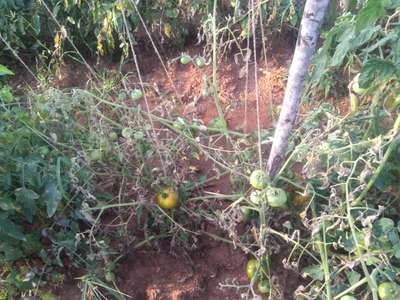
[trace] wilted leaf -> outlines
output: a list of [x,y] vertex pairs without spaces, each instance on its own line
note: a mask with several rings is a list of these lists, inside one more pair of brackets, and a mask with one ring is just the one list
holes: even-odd
[[305,267],[303,270],[303,276],[312,278],[313,280],[317,280],[322,281],[323,279],[323,273],[320,265],[312,265]]
[[11,221],[7,219],[0,218],[0,233],[3,234],[4,234],[15,239],[24,241],[25,240],[25,236],[17,225],[16,225]]
[[382,3],[382,0],[369,0],[363,9],[361,9],[357,16],[356,25],[356,30],[359,31],[369,25],[374,25],[377,20],[385,14],[385,10]]
[[359,80],[359,84],[361,88],[368,88],[373,81],[382,81],[388,78],[396,73],[397,69],[395,65],[390,61],[382,59],[376,58],[377,59],[372,59],[366,62],[362,68],[361,73]]
[[5,66],[0,64],[0,76],[9,75],[14,75],[14,73],[6,67]]
[[348,271],[350,272],[346,272],[347,277],[350,284],[350,285],[354,285],[356,283],[360,280],[361,276],[360,274],[354,271]]
[[47,213],[48,217],[52,217],[55,213],[57,210],[58,205],[60,202],[62,198],[60,193],[57,188],[57,184],[53,182],[51,182],[46,185],[45,190],[43,194],[43,197],[46,203],[47,207]]
[[394,256],[398,259],[400,259],[400,243],[398,243],[393,246]]
[[39,195],[33,191],[29,189],[25,188],[20,188],[15,191],[16,198],[18,205],[21,207],[21,211],[30,224],[33,220],[33,216],[37,215],[36,214],[37,207],[36,202],[35,200],[39,198]]

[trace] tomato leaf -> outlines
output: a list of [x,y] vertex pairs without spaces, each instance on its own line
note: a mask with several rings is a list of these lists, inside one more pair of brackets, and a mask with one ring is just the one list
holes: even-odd
[[361,276],[360,274],[355,271],[348,271],[350,272],[346,272],[346,275],[348,280],[350,284],[351,285],[355,284],[360,280]]
[[47,206],[47,213],[48,217],[52,217],[55,213],[57,210],[58,205],[62,199],[61,194],[58,190],[57,188],[57,184],[53,183],[55,182],[51,182],[46,185],[45,190],[42,196]]
[[5,66],[0,64],[0,76],[9,75],[14,75],[14,73],[6,67]]
[[366,62],[362,68],[361,73],[359,80],[359,84],[361,88],[368,88],[373,81],[383,81],[396,74],[397,70],[396,65],[390,61],[378,58],[370,60]]
[[21,208],[21,211],[23,215],[24,215],[28,222],[32,223],[33,219],[33,215],[35,217],[37,208],[36,201],[39,197],[39,195],[32,190],[25,188],[20,188],[15,191],[15,193],[17,202]]
[[26,240],[25,236],[22,232],[20,228],[11,221],[7,219],[0,218],[0,234],[4,234],[17,240],[25,241]]
[[394,256],[398,259],[400,259],[400,243],[398,243],[393,246]]
[[400,0],[382,0],[382,2],[383,6],[387,9],[394,9],[400,7]]
[[312,265],[305,267],[303,270],[303,275],[312,278],[313,280],[317,280],[322,281],[323,279],[323,272],[321,272],[321,266],[319,265]]
[[356,30],[359,31],[369,25],[374,24],[381,17],[385,14],[385,10],[384,8],[381,0],[369,0],[363,9],[361,9],[357,17],[356,24]]

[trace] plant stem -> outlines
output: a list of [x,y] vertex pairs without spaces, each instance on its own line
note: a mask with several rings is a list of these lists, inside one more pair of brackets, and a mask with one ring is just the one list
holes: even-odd
[[227,137],[228,134],[227,129],[227,125],[225,120],[223,110],[222,110],[219,98],[219,94],[217,76],[217,31],[216,26],[217,4],[217,0],[214,0],[213,7],[212,29],[213,33],[212,57],[213,65],[213,71],[212,75],[213,79],[213,89],[214,99],[218,114],[221,122],[223,122],[224,132]]
[[351,202],[351,206],[354,206],[359,205],[363,198],[367,195],[368,191],[372,188],[375,182],[379,177],[385,166],[393,151],[395,150],[397,145],[400,140],[400,137],[395,138],[391,143],[385,153],[382,161],[379,166],[376,170],[374,174],[369,181],[366,187],[362,192],[355,200]]

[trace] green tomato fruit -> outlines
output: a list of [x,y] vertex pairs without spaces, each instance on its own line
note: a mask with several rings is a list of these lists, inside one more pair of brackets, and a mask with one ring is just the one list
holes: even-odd
[[349,96],[350,104],[350,109],[352,113],[354,113],[358,111],[359,107],[359,99],[357,95],[351,92],[350,93],[350,98]]
[[400,129],[400,114],[399,114],[394,124],[393,128],[395,132],[399,131]]
[[241,207],[242,214],[243,216],[243,220],[248,222],[249,221],[256,219],[258,217],[258,213],[257,211],[252,209],[248,207]]
[[262,294],[268,294],[270,292],[270,288],[269,281],[266,279],[264,279],[259,281],[257,287],[258,287],[258,291]]
[[134,89],[131,93],[131,96],[132,100],[136,101],[140,100],[143,96],[143,94],[142,90],[138,89]]
[[283,207],[285,206],[287,201],[287,197],[286,192],[282,189],[281,188],[269,187],[266,191],[267,199],[269,206],[274,208]]
[[265,192],[256,190],[257,191],[253,191],[250,195],[250,201],[255,204],[258,205],[260,204],[267,199]]
[[133,129],[126,127],[125,129],[124,127],[121,133],[124,138],[131,138],[133,134]]
[[255,275],[257,270],[258,262],[256,259],[251,259],[247,262],[246,269],[246,274],[249,280],[251,281]]
[[391,282],[384,282],[378,285],[378,294],[381,300],[398,300],[400,296],[399,286],[395,283]]
[[265,187],[267,177],[264,171],[260,170],[254,170],[251,174],[249,179],[250,183],[253,188],[261,190],[262,189]]
[[116,132],[110,132],[109,137],[111,141],[116,141],[118,138],[118,136]]
[[38,149],[41,156],[46,156],[50,151],[48,147],[46,146],[40,146],[42,147],[38,147],[40,148]]
[[361,88],[359,85],[359,80],[360,74],[357,74],[354,78],[352,82],[351,87],[352,91],[359,95],[364,95],[367,91],[367,89],[365,88]]
[[197,57],[195,60],[195,65],[200,68],[203,67],[206,63],[206,61],[204,57]]
[[183,54],[180,59],[181,64],[185,65],[191,62],[191,57],[189,55]]
[[53,294],[49,293],[46,293],[41,296],[41,300],[58,300],[58,297]]
[[105,274],[105,280],[108,282],[114,282],[116,278],[115,274],[113,272],[109,271],[108,270]]
[[101,160],[102,156],[102,152],[101,149],[96,149],[91,151],[89,157],[90,155],[90,159],[94,161],[98,161]]
[[340,300],[357,300],[354,296],[348,295],[346,295],[342,297],[341,296]]

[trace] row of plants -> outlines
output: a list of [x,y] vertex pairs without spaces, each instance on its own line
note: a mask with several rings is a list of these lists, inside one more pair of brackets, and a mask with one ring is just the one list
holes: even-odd
[[[213,29],[211,25],[213,16],[213,1],[200,1],[194,0],[178,1],[174,0],[156,1],[145,1],[121,0],[117,1],[103,0],[92,0],[88,1],[76,0],[53,0],[49,1],[31,0],[27,1],[17,0],[9,0],[0,2],[0,8],[3,13],[0,19],[0,52],[2,56],[8,56],[14,58],[10,48],[17,53],[24,54],[32,58],[32,54],[49,59],[55,56],[61,59],[66,52],[79,50],[90,55],[105,55],[120,54],[124,57],[128,57],[129,41],[126,34],[127,30],[132,34],[135,44],[149,43],[149,39],[153,37],[157,46],[164,44],[170,44],[176,47],[182,47],[187,39],[197,35],[200,41],[211,44],[212,40]],[[266,2],[256,3],[250,8],[248,1],[239,0],[227,1],[218,1],[217,30],[221,40],[229,40],[231,45],[243,42],[251,32],[249,25],[249,10],[257,10],[259,15],[264,19],[265,32],[269,34],[281,30],[285,25],[295,26],[299,23],[301,7],[291,0],[275,0],[270,4]]]
[[[400,66],[399,1],[352,1],[351,7],[336,19],[332,27],[322,32],[322,45],[315,57],[304,99],[305,104],[312,106],[316,99],[336,98],[336,103],[348,99],[349,114],[344,114],[340,107],[325,103],[303,116],[293,137],[287,155],[287,159],[275,180],[271,182],[262,170],[253,171],[250,182],[254,189],[243,201],[242,208],[247,219],[251,221],[259,238],[253,254],[247,265],[248,280],[259,282],[258,292],[265,292],[265,277],[269,283],[268,293],[271,298],[282,297],[274,286],[274,270],[268,267],[268,257],[280,254],[283,247],[279,244],[292,245],[285,262],[286,267],[302,275],[306,281],[295,291],[296,299],[340,299],[344,300],[367,299],[393,300],[400,298],[399,266],[399,225],[398,202],[400,198],[399,173],[400,135]],[[289,213],[292,217],[286,222],[279,221]],[[254,281],[254,269],[258,275]]]

